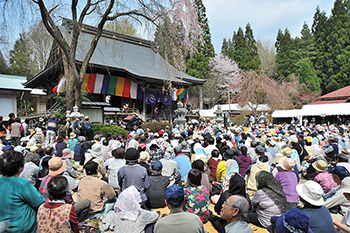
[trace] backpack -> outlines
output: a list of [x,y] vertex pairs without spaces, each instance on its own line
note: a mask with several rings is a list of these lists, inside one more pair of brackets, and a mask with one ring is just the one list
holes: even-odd
[[85,131],[88,133],[92,132],[91,131],[91,124],[87,124],[85,127]]

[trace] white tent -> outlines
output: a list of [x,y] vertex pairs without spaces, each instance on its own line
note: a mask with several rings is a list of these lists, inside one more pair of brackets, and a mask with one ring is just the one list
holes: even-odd
[[275,118],[285,118],[298,117],[302,115],[302,109],[293,109],[291,110],[276,110],[272,113],[272,117]]
[[302,115],[305,116],[320,116],[324,115],[328,116],[335,115],[350,115],[350,103],[338,103],[336,104],[320,104],[308,105],[304,105],[302,109]]

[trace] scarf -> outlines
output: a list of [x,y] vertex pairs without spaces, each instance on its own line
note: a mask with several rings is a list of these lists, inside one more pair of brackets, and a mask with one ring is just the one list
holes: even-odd
[[285,213],[289,208],[289,203],[288,203],[282,186],[275,178],[272,174],[266,171],[259,171],[261,172],[257,173],[256,178],[257,186],[258,190],[262,189],[266,194],[276,205],[279,209],[280,209],[281,213]]
[[142,202],[140,194],[136,188],[134,187],[136,186],[130,186],[122,192],[118,198],[116,203],[113,209],[117,209],[120,213],[121,218],[124,219],[130,220],[135,222],[140,212],[141,208],[139,203]]

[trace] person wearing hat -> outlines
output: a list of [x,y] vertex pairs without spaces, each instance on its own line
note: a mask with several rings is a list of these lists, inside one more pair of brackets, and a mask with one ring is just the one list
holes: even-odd
[[296,232],[303,233],[313,233],[313,232],[310,228],[310,220],[308,216],[301,210],[297,208],[292,208],[287,211],[287,212],[283,214],[279,217],[275,216],[271,217],[271,221],[272,225],[268,227],[269,232],[288,233],[292,233]]
[[303,212],[309,217],[310,221],[310,228],[314,233],[320,232],[335,233],[336,231],[333,224],[332,218],[327,208],[323,206],[324,202],[323,197],[323,190],[321,186],[317,183],[313,181],[307,181],[306,183],[298,185],[296,189],[300,200],[303,204]]
[[35,133],[32,138],[34,138],[36,142],[36,145],[40,148],[41,148],[45,145],[42,144],[45,142],[45,137],[42,131],[42,129],[38,128],[36,128],[35,131]]
[[163,148],[158,144],[157,140],[152,140],[149,145],[149,149],[145,150],[149,153],[151,161],[152,162],[160,160],[163,156],[165,151],[164,152],[164,148]]
[[[47,186],[48,182],[52,179],[50,178],[60,176],[64,173],[67,165],[65,161],[64,161],[59,157],[52,157],[49,161],[49,171],[48,175],[43,178],[39,188],[40,195],[41,194],[48,203],[49,200],[49,196]],[[71,204],[73,204],[76,210],[79,222],[83,222],[87,217],[88,219],[90,206],[91,204],[89,200],[82,200],[78,202],[74,202],[74,201],[70,192],[67,192],[67,196],[65,198],[66,203]]]
[[64,174],[72,177],[73,178],[82,178],[78,176],[73,168],[71,159],[74,155],[74,152],[69,149],[70,148],[65,148],[62,152],[62,161],[63,159],[66,163],[67,165]]
[[75,208],[73,205],[65,203],[64,199],[66,196],[68,191],[72,190],[76,184],[72,178],[71,184],[66,177],[62,176],[57,177],[53,177],[49,182],[47,186],[50,200],[48,203],[42,204],[39,208],[37,216],[37,221],[41,224],[38,224],[38,233],[45,232],[49,229],[56,232],[61,232],[70,231],[75,233],[79,233],[79,224]]
[[120,188],[121,186],[121,191],[123,191],[129,187],[133,185],[135,186],[140,193],[141,195],[142,202],[143,207],[147,199],[147,197],[145,193],[149,186],[149,184],[147,170],[143,167],[138,164],[138,160],[140,156],[140,155],[139,151],[134,148],[130,148],[126,150],[125,155],[126,165],[118,170],[118,181]]
[[337,184],[334,180],[332,174],[327,171],[327,163],[323,160],[317,160],[309,167],[312,167],[317,173],[317,174],[313,180],[321,185],[322,189],[323,189],[324,193],[328,193],[332,189],[337,187]]
[[343,154],[337,154],[335,157],[335,166],[344,166],[350,173],[350,163],[348,162],[349,160],[349,155],[345,154],[341,153]]
[[216,181],[219,182],[223,182],[224,178],[226,175],[226,164],[227,160],[234,159],[237,163],[239,168],[240,162],[236,156],[240,155],[239,154],[238,148],[234,147],[231,149],[227,149],[223,154],[223,160],[218,163],[216,173]]
[[234,233],[238,232],[243,233],[253,233],[252,228],[247,224],[248,216],[249,203],[248,202],[244,197],[237,195],[232,195],[226,200],[222,206],[222,208],[220,214],[221,218],[225,220],[228,224],[225,227],[225,232],[228,233]]
[[77,136],[74,132],[71,132],[69,136],[68,143],[67,141],[67,146],[70,150],[74,152],[75,145],[78,143]]
[[[108,211],[112,209],[114,205],[116,193],[115,193],[114,189],[105,182],[97,177],[99,164],[92,160],[90,160],[84,165],[84,169],[87,175],[82,179],[80,181],[78,187],[78,200],[88,199],[91,203],[91,207],[90,210],[89,215],[98,218],[104,218]],[[109,200],[105,203],[104,201],[104,197]]]
[[350,202],[344,197],[343,192],[345,190],[350,187],[350,181],[349,172],[345,167],[337,166],[332,170],[332,175],[334,180],[338,185],[339,186],[333,189],[325,195],[324,194],[324,198],[326,198],[326,202],[323,204],[329,209],[339,205],[341,210],[341,211],[346,212],[346,211],[350,206]]
[[298,202],[298,194],[296,191],[296,187],[298,184],[297,176],[296,175],[293,171],[294,167],[295,167],[295,163],[293,159],[285,157],[283,157],[279,160],[279,164],[283,171],[279,172],[275,175],[276,180],[281,184],[286,195],[287,199],[288,202],[293,203],[295,208]]
[[169,214],[161,218],[157,221],[154,229],[154,233],[171,233],[176,232],[197,233],[202,233],[206,232],[203,224],[198,216],[194,214],[183,211],[183,207],[185,202],[184,193],[183,189],[176,185],[172,185],[166,189],[165,196],[165,202],[170,211]]
[[168,176],[163,176],[162,173],[162,169],[163,167],[161,162],[159,161],[153,161],[151,165],[151,174],[148,179],[149,181],[149,186],[146,192],[147,199],[146,206],[151,209],[154,208],[162,208],[166,206],[165,201],[165,192],[170,183],[170,180]]
[[18,177],[24,167],[24,158],[22,154],[13,150],[9,150],[0,155],[0,194],[1,198],[0,211],[0,222],[7,221],[10,225],[7,232],[37,232],[37,223],[36,216],[39,206],[45,202],[44,198],[40,194],[28,179]]
[[51,115],[50,118],[47,123],[46,134],[46,138],[45,147],[51,146],[56,140],[57,130],[58,126],[58,122],[55,115]]
[[336,156],[339,152],[339,148],[337,144],[338,140],[333,137],[330,137],[328,140],[328,145],[325,146],[321,149],[324,149],[324,153],[328,156],[326,156],[327,161],[331,161],[335,159],[335,154]]
[[105,178],[106,174],[106,169],[104,166],[103,158],[102,153],[103,153],[101,144],[96,143],[91,146],[91,148],[85,153],[85,157],[84,166],[87,162],[92,161],[93,161],[97,163],[98,165],[98,170],[100,178]]
[[89,141],[92,139],[92,134],[91,123],[89,119],[89,116],[85,116],[84,119],[83,124],[82,122],[83,127],[84,131],[83,129],[84,132],[83,132],[86,139]]
[[179,175],[179,169],[178,164],[175,160],[174,162],[174,148],[170,146],[170,147],[167,148],[163,158],[160,160],[159,160],[162,164],[162,175],[164,176],[168,176],[170,180],[170,185],[176,184],[175,183],[177,179],[178,181],[181,179],[178,179]]
[[258,157],[258,159],[257,163],[253,164],[250,169],[248,169],[246,173],[247,191],[250,195],[254,195],[254,194],[257,190],[256,178],[256,174],[260,172],[261,171],[266,171],[270,172],[270,167],[268,162],[268,158],[266,155],[262,155]]
[[150,163],[149,165],[150,157],[150,156],[148,152],[146,151],[140,151],[140,157],[138,161],[138,165],[139,163],[142,167],[146,168],[148,176],[150,176],[152,172],[150,168]]

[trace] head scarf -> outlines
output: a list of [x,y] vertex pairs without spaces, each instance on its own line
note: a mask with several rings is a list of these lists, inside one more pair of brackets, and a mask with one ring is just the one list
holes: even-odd
[[227,160],[227,161],[225,165],[226,165],[226,176],[227,176],[232,173],[239,173],[239,167],[237,161],[232,159],[231,159]]
[[122,219],[125,219],[130,220],[135,222],[140,212],[141,208],[139,203],[142,202],[140,194],[136,188],[134,187],[136,186],[130,186],[122,192],[118,198],[114,208],[118,210]]
[[282,185],[278,182],[272,174],[266,171],[259,171],[261,172],[257,173],[256,178],[257,186],[258,190],[263,190],[270,199],[275,203],[282,213],[284,213],[289,209],[289,205],[286,198]]
[[229,187],[228,192],[232,195],[239,195],[245,197],[246,197],[245,185],[245,181],[243,177],[240,174],[236,173],[231,177],[229,184]]

